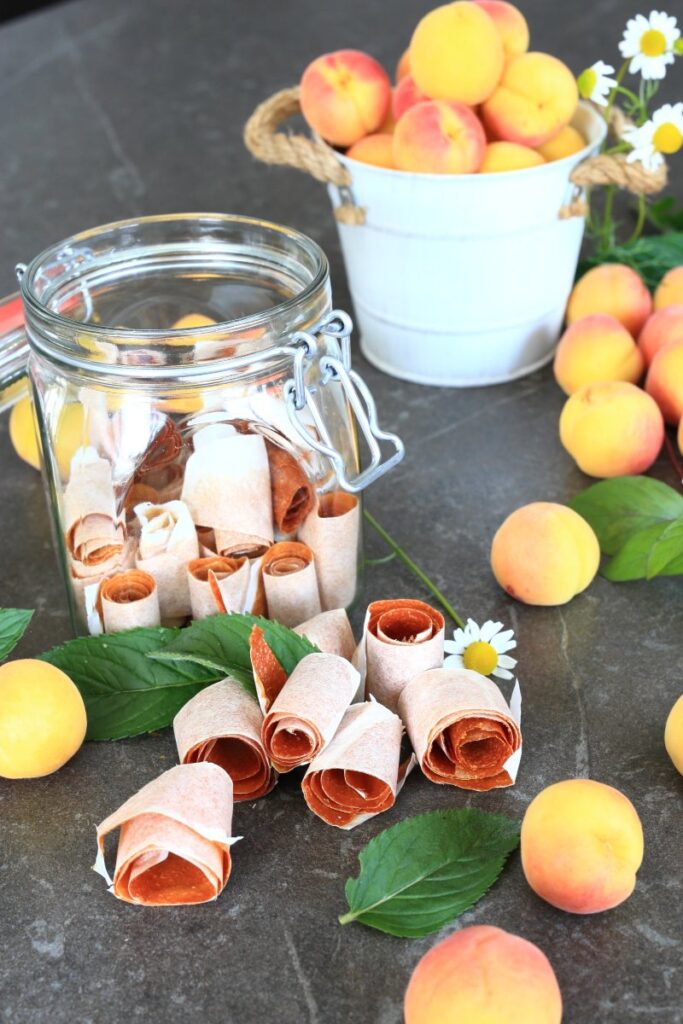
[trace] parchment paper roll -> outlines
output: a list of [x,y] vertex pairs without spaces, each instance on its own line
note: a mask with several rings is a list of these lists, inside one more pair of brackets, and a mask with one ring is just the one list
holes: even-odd
[[171,417],[166,416],[158,422],[156,431],[136,468],[136,476],[142,478],[151,473],[174,462],[180,454],[183,448],[183,440]]
[[253,434],[234,434],[210,439],[198,445],[186,463],[182,497],[187,504],[196,525],[214,528],[219,552],[225,552],[233,556],[250,548],[270,545],[273,540],[272,508],[270,474],[265,442],[262,436]]
[[519,724],[496,684],[472,670],[442,668],[427,671],[413,678],[405,687],[399,699],[399,713],[404,722],[419,763],[425,775],[434,782],[480,791],[513,785],[516,777],[521,741]]
[[72,460],[70,477],[64,491],[64,518],[67,548],[77,568],[76,575],[82,577],[88,575],[88,570],[94,568],[96,573],[102,571],[102,566],[111,564],[122,550],[125,538],[125,529],[117,514],[115,493],[112,478],[112,466],[108,459],[101,458],[93,447],[78,449]]
[[391,808],[409,769],[414,763],[413,757],[400,766],[401,739],[403,728],[400,718],[378,703],[372,701],[353,705],[348,708],[333,739],[309,766],[302,782],[303,794],[310,809],[327,823],[348,830],[378,814]]
[[106,578],[100,585],[97,601],[105,632],[115,632],[130,629],[134,627],[152,627],[160,625],[160,614],[158,592],[155,579],[151,574],[137,569],[132,569]]
[[269,618],[273,619],[288,627],[293,627],[319,613],[321,609],[316,570],[313,552],[303,542],[283,541],[272,545],[262,559],[261,569]]
[[375,601],[369,605],[366,617],[361,658],[366,673],[366,694],[374,697],[395,712],[402,688],[414,677],[425,670],[443,665],[445,621],[441,613],[422,601],[409,599]]
[[180,763],[212,762],[225,770],[231,776],[235,802],[253,800],[265,795],[274,787],[277,777],[271,766],[261,740],[263,716],[257,703],[235,679],[227,678],[202,690],[182,707],[174,719],[173,727]]
[[333,737],[358,687],[359,674],[348,661],[333,655],[316,653],[308,655],[301,660],[287,680],[265,717],[262,728],[262,741],[275,769],[281,772],[288,772],[315,759]]
[[159,597],[161,619],[185,617],[191,613],[191,606],[187,564],[198,557],[199,545],[195,528],[187,506],[182,501],[171,501],[163,504],[144,503],[136,506],[135,512],[141,528],[136,565],[138,569],[148,572],[156,579]]
[[309,639],[321,652],[334,654],[351,661],[354,655],[356,645],[349,619],[345,609],[334,609],[319,614],[295,627],[294,632]]
[[327,610],[349,606],[355,595],[357,580],[358,549],[360,526],[360,507],[358,498],[345,492],[331,492],[320,497],[317,506],[306,519],[299,533],[300,539],[312,549],[315,555],[322,609]]
[[245,599],[249,582],[250,568],[247,558],[237,559],[214,556],[194,559],[187,564],[187,570],[192,617],[198,619],[224,612],[243,612]]
[[315,495],[313,487],[299,462],[286,450],[270,441],[266,441],[271,480],[273,520],[278,530],[285,534],[293,534],[299,529],[315,505]]
[[[107,880],[113,894],[124,901],[149,906],[195,904],[215,900],[224,887],[231,872],[230,846],[237,840],[231,838],[233,786],[229,775],[215,764],[201,763],[175,766],[144,787],[97,827],[98,852],[94,869]],[[113,882],[105,868],[104,838],[118,827],[120,831]]]

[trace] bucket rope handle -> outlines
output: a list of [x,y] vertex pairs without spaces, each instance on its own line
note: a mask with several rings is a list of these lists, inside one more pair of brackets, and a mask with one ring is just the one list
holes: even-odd
[[[256,158],[267,164],[289,166],[306,172],[318,180],[336,186],[339,190],[342,202],[335,209],[335,218],[342,223],[356,226],[365,222],[365,209],[354,204],[351,190],[352,178],[350,172],[338,159],[334,150],[318,137],[289,133],[279,130],[284,122],[301,111],[298,86],[277,92],[258,106],[245,124],[244,141],[247,148]],[[652,172],[638,162],[628,162],[624,153],[589,156],[574,168],[570,180],[576,189],[576,197],[560,209],[558,216],[562,219],[587,215],[588,207],[580,193],[586,186],[615,185],[636,194],[655,194],[667,185],[667,168],[665,163]],[[615,107],[611,111],[609,121],[610,132],[617,140],[630,122],[621,110]]]
[[[613,185],[636,194],[655,194],[666,187],[668,175],[667,165],[663,163],[655,170],[648,170],[640,161],[628,162],[625,153],[601,154],[587,158],[576,166],[570,176],[570,180],[576,187],[577,197],[561,208],[559,213],[560,219],[567,219],[574,216],[585,216],[588,212],[588,205],[579,194],[582,189],[593,186]],[[624,129],[632,123],[619,108],[613,106],[609,118],[609,132],[618,141],[621,137]]]
[[244,130],[244,141],[247,148],[256,158],[267,164],[286,165],[306,172],[318,180],[335,186],[340,190],[341,202],[335,209],[335,217],[341,223],[353,225],[363,224],[365,220],[365,210],[354,203],[350,187],[352,183],[351,174],[338,159],[333,149],[319,138],[279,131],[281,125],[291,117],[301,112],[298,86],[280,91],[260,104],[246,122]]

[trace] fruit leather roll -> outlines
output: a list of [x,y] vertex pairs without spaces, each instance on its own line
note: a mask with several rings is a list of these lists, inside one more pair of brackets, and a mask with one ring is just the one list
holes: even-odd
[[64,519],[66,534],[66,544],[76,568],[76,575],[82,577],[93,572],[104,571],[113,564],[120,555],[125,541],[125,529],[117,514],[111,463],[106,459],[100,457],[93,447],[78,449],[72,460],[70,477],[64,491]]
[[284,541],[274,544],[263,557],[261,567],[268,617],[277,621],[288,627],[293,627],[319,613],[321,609],[315,561],[312,550],[302,542]]
[[152,627],[160,625],[160,611],[157,585],[153,576],[147,572],[132,569],[104,579],[100,585],[97,600],[97,604],[105,632],[115,632],[138,627]]
[[333,737],[358,687],[359,673],[349,662],[334,655],[315,653],[306,656],[300,661],[281,689],[265,717],[262,728],[262,741],[275,769],[280,772],[288,772],[301,765],[310,763],[325,747]]
[[401,740],[404,727],[399,717],[378,703],[372,701],[349,706],[333,739],[310,764],[302,782],[303,794],[310,809],[327,823],[348,830],[391,807],[413,761],[413,757],[400,766]]
[[356,644],[346,610],[341,608],[323,612],[304,622],[294,628],[294,632],[305,637],[323,653],[335,654],[350,661],[354,658]]
[[419,763],[425,775],[434,782],[480,791],[513,785],[521,755],[521,734],[519,724],[519,688],[515,688],[513,707],[509,707],[497,685],[489,679],[471,670],[442,668],[427,671],[415,677],[406,685],[399,699],[399,713],[405,725]]
[[[150,906],[194,904],[215,900],[225,886],[231,871],[231,831],[233,800],[233,786],[229,775],[215,764],[203,763],[175,766],[145,786],[97,827],[98,853],[94,869],[106,879],[113,894],[126,902]],[[107,871],[104,853],[105,836],[120,828],[113,882]]]
[[279,445],[266,441],[271,480],[273,521],[278,530],[284,534],[293,534],[299,529],[315,505],[314,489],[302,467],[295,457]]
[[265,795],[274,787],[277,777],[271,766],[261,740],[262,713],[256,700],[234,679],[227,678],[202,690],[182,707],[172,722],[180,763],[211,762],[224,769],[231,776],[235,802],[253,800]]
[[187,506],[181,501],[176,500],[160,504],[146,502],[135,506],[135,513],[140,525],[140,535],[136,560],[136,567],[151,574],[156,579],[159,595],[160,612],[162,619],[185,617],[191,613],[191,606],[187,564],[199,556],[199,546],[196,530]]
[[315,555],[322,609],[326,610],[345,607],[351,603],[355,595],[357,580],[358,549],[360,529],[360,506],[358,498],[345,492],[331,492],[320,497],[316,508],[309,514],[299,533],[299,538],[311,548]]
[[224,425],[214,425],[223,427],[220,433],[210,426],[194,435],[195,450],[187,461],[181,499],[187,503],[195,525],[214,529],[218,552],[230,555],[245,554],[252,549],[267,548],[273,541],[272,507],[269,462],[264,438],[256,434],[241,434]]
[[443,664],[445,621],[441,613],[422,601],[409,599],[375,601],[368,607],[361,650],[361,663],[364,667],[366,678],[366,694],[372,696],[395,712],[399,696],[406,684],[418,674]]
[[200,619],[223,612],[243,612],[250,575],[249,561],[244,557],[239,559],[213,556],[191,560],[186,566],[192,615],[193,619]]

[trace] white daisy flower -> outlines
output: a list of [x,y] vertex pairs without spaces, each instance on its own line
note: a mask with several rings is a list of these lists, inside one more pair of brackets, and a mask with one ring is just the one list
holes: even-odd
[[655,111],[651,118],[641,126],[632,126],[623,130],[622,138],[633,147],[627,158],[627,162],[640,161],[647,170],[656,170],[663,162],[666,155],[674,154],[683,148],[683,102],[674,105],[666,104]]
[[634,74],[641,72],[643,79],[650,80],[664,79],[666,72],[666,66],[673,63],[676,45],[681,34],[677,24],[677,19],[663,12],[652,11],[647,19],[642,13],[628,21],[619,48],[623,58],[632,58],[628,70]]
[[600,106],[607,106],[610,91],[617,85],[616,79],[609,77],[614,73],[615,69],[600,59],[590,67],[585,69],[577,78],[577,84],[581,97],[586,100],[591,100]]
[[485,676],[493,675],[503,679],[512,679],[514,674],[510,671],[517,664],[516,660],[508,656],[507,652],[516,647],[513,630],[503,630],[503,623],[488,620],[480,627],[472,619],[468,619],[466,626],[455,631],[452,640],[444,643],[445,652],[449,655],[444,662],[444,667],[472,669]]

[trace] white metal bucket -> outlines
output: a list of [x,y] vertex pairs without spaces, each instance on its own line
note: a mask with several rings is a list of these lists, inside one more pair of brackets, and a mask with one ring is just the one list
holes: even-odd
[[[552,357],[576,269],[584,228],[584,217],[559,218],[560,207],[576,198],[576,187],[569,181],[573,167],[596,152],[606,133],[605,120],[588,104],[581,104],[573,122],[589,142],[584,150],[560,160],[523,171],[455,176],[418,174],[379,168],[339,156],[352,175],[353,202],[366,210],[365,225],[337,224],[365,356],[375,365],[393,376],[430,385],[475,386],[504,382],[532,372]],[[334,206],[341,198],[335,185],[328,189]]]

